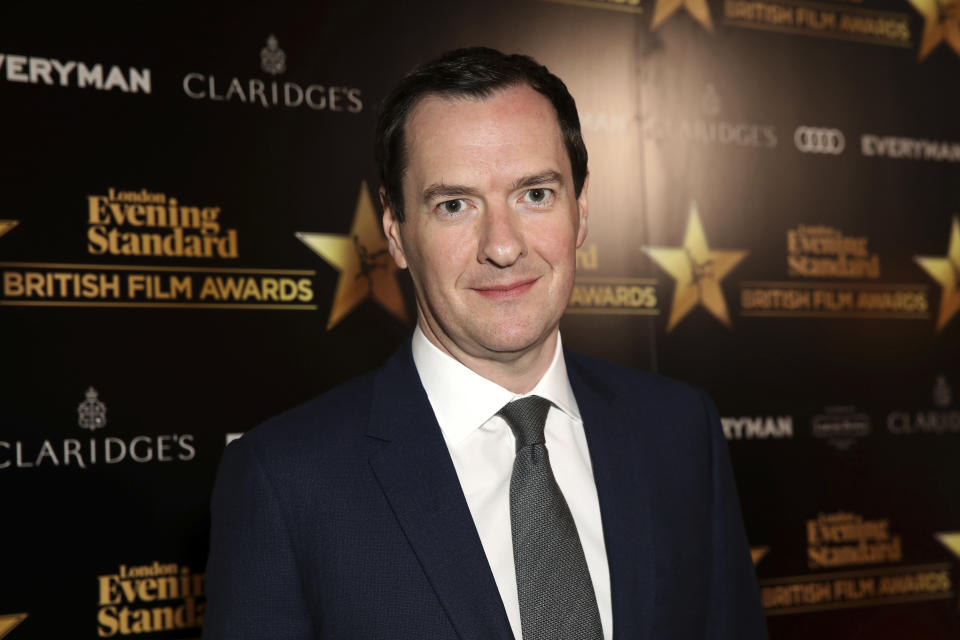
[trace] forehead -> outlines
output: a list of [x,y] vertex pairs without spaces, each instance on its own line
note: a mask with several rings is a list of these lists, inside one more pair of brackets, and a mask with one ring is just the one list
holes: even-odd
[[499,90],[487,97],[481,98],[428,95],[413,108],[406,125],[405,136],[407,158],[404,185],[414,189],[438,181],[463,183],[469,179],[491,181],[504,176],[513,179],[526,173],[553,170],[568,176],[570,167],[555,110],[547,98],[526,84]]

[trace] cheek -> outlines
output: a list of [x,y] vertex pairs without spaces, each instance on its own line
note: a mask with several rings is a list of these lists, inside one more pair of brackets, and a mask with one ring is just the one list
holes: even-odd
[[420,279],[425,288],[434,290],[452,287],[468,268],[471,260],[476,252],[476,246],[468,233],[460,233],[455,229],[448,229],[441,232],[423,236],[418,239],[415,265],[410,268],[417,270],[416,276]]
[[577,233],[575,229],[565,224],[559,224],[550,228],[540,227],[536,232],[536,244],[537,252],[550,264],[557,270],[574,264],[577,239]]

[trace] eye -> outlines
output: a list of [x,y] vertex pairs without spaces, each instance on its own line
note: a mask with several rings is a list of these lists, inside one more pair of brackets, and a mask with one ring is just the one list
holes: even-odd
[[554,194],[553,190],[548,188],[532,188],[524,192],[523,197],[523,201],[528,204],[537,205],[544,205],[550,202]]
[[463,199],[457,199],[455,200],[450,200],[442,202],[438,205],[438,209],[441,214],[452,215],[460,213],[467,208],[467,202]]

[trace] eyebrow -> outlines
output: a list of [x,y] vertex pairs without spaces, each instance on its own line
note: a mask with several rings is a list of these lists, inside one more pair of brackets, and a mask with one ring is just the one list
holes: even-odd
[[521,177],[510,185],[510,191],[517,189],[527,187],[534,187],[540,185],[551,183],[557,183],[561,188],[564,183],[563,177],[559,172],[552,170],[546,170],[541,172]]
[[467,195],[472,196],[479,196],[480,194],[477,189],[463,185],[451,185],[440,183],[435,183],[426,188],[423,193],[423,202],[426,203],[436,198],[445,197],[450,197]]
[[[425,203],[439,197],[470,196],[481,196],[480,191],[473,187],[462,185],[450,185],[442,183],[435,183],[424,189],[422,198]],[[564,183],[563,177],[559,172],[552,170],[546,170],[541,172],[520,177],[508,186],[510,191],[526,187],[533,187],[545,184],[556,183],[562,187]]]

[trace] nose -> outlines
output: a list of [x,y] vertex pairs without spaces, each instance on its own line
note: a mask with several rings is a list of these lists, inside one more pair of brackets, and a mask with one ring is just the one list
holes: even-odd
[[526,254],[526,246],[517,212],[511,211],[509,206],[489,206],[481,217],[478,251],[478,261],[482,263],[489,263],[495,266],[503,268],[511,266]]

